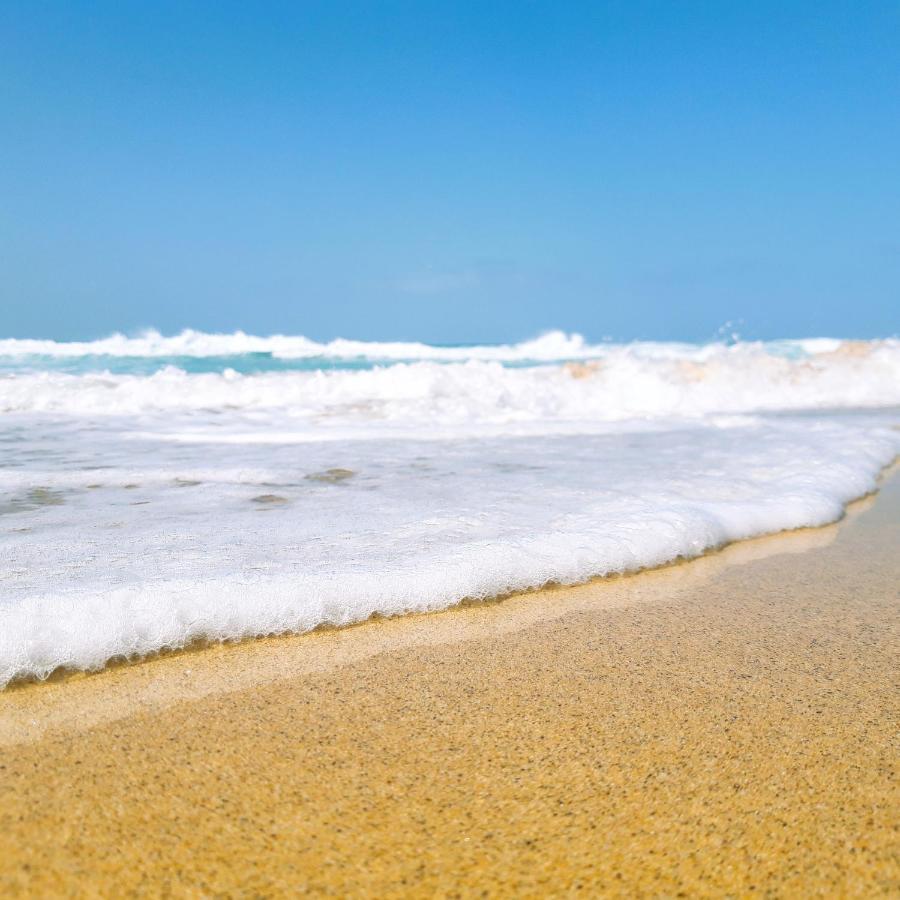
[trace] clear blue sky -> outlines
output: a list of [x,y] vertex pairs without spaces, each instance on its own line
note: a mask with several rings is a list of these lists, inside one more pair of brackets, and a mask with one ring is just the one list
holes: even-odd
[[554,326],[593,337],[709,340],[730,319],[747,338],[824,334],[866,337],[900,332],[900,2],[526,2],[108,2],[10,1],[0,9],[0,336],[88,337],[144,327],[305,333],[313,337],[412,338],[444,342],[516,340]]

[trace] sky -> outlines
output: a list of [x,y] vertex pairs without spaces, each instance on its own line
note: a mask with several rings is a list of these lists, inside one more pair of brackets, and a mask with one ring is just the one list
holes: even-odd
[[310,337],[472,343],[518,340],[557,327],[593,338],[709,341],[723,337],[886,336],[900,331],[900,2],[574,2],[208,2],[27,2],[0,3],[0,336],[82,339],[147,328],[306,334]]

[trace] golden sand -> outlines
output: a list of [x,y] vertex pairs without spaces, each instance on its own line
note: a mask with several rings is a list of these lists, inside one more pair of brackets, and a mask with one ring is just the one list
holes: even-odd
[[178,655],[0,694],[0,893],[14,896],[279,896],[305,891],[340,896],[722,895],[861,896],[900,894],[900,801],[893,772],[898,756],[900,478],[892,478],[873,504],[858,508],[840,525],[739,544],[698,560],[643,574],[515,597],[500,603]]

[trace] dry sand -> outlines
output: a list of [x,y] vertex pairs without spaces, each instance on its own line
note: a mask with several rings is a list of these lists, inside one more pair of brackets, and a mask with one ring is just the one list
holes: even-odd
[[886,895],[899,893],[897,762],[900,550],[900,478],[894,476],[875,501],[858,505],[841,525],[747,542],[695,561],[647,573],[511,598],[501,603],[183,654],[0,694],[0,892],[14,896],[86,895],[265,896],[312,892],[339,896],[654,895]]

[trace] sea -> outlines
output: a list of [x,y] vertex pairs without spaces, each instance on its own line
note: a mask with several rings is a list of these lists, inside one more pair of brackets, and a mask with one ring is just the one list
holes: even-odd
[[153,332],[82,342],[0,339],[0,686],[68,669],[88,670],[201,641],[230,641],[439,609],[554,583],[571,584],[691,558],[744,538],[835,522],[850,502],[872,491],[900,449],[900,340],[853,341],[823,338],[761,342],[591,344],[578,335],[552,332],[515,345],[455,346],[337,340],[322,344],[301,336],[184,333],[168,336]]

